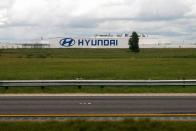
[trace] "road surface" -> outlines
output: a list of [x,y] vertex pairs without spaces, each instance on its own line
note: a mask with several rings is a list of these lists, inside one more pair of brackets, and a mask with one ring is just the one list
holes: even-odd
[[70,115],[79,114],[83,115],[90,114],[90,115],[97,114],[196,114],[196,96],[138,96],[0,96],[0,115],[66,115]]

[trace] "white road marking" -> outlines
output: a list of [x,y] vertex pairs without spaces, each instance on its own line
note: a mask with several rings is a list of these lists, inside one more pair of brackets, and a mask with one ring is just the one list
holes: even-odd
[[82,102],[78,104],[82,105],[91,105],[93,103],[89,102]]

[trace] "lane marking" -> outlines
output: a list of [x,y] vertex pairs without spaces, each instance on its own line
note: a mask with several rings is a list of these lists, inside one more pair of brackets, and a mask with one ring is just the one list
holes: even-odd
[[78,104],[83,105],[91,105],[93,103],[89,102],[81,102]]
[[196,117],[196,114],[39,114],[41,115],[37,114],[14,114],[16,115],[12,114],[14,115],[0,115],[0,117]]

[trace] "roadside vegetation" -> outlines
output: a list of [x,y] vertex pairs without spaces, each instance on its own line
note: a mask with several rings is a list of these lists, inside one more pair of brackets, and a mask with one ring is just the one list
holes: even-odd
[[196,79],[196,68],[195,70],[196,62],[196,49],[142,49],[139,54],[132,53],[127,49],[19,49],[15,50],[13,49],[11,50],[0,50],[0,80],[13,80],[17,79],[21,80],[52,79],[108,79],[127,79],[125,80],[134,79],[190,79]]
[[0,87],[0,94],[10,94],[14,93],[15,94],[19,94],[23,93],[30,94],[39,93],[37,94],[44,93],[56,94],[59,93],[115,93],[113,94],[118,93],[196,93],[196,86],[168,86],[144,87],[107,87],[102,87],[98,86],[92,87],[82,86],[82,88],[79,88],[75,86],[71,87],[70,86],[68,87],[45,87],[44,89],[40,87],[21,87],[23,88],[17,87],[11,87],[7,89],[2,87]]
[[[148,80],[152,79],[156,80],[163,79],[167,80],[171,79],[175,80],[188,79],[196,79],[196,49],[141,49],[140,53],[134,53],[127,49],[0,49],[0,80],[64,80],[62,79],[71,80],[80,79],[87,80],[85,79],[126,80],[134,80],[141,79]],[[83,87],[80,89],[77,87],[61,87],[63,88],[48,87],[44,89],[39,88],[17,88],[13,87],[8,89],[0,88],[0,93],[78,93],[82,92],[85,93],[170,93],[168,92],[177,93],[196,93],[196,88],[193,86],[187,86],[185,87],[131,87],[133,88],[125,87],[106,87],[102,88],[98,87],[93,88],[89,87]]]
[[140,131],[194,131],[196,130],[196,126],[195,122],[169,122],[153,121],[145,120],[141,121],[129,120],[124,120],[126,121],[111,122],[107,121],[99,122],[76,121],[58,122],[0,122],[0,130],[3,131],[52,131],[64,131],[62,130],[71,131],[120,131],[118,130],[127,131],[135,130]]

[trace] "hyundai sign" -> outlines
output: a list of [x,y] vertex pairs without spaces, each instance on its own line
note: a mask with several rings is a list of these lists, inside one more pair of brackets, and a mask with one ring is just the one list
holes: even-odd
[[71,38],[63,38],[65,39],[61,39],[59,42],[62,47],[70,47],[74,45],[75,45],[75,40]]
[[112,38],[102,37],[104,38],[100,37],[99,38],[95,37],[89,37],[84,38],[80,37],[67,37],[63,38],[55,38],[50,40],[50,44],[51,44],[53,48],[128,48],[128,39],[126,38],[116,38],[110,37]]

